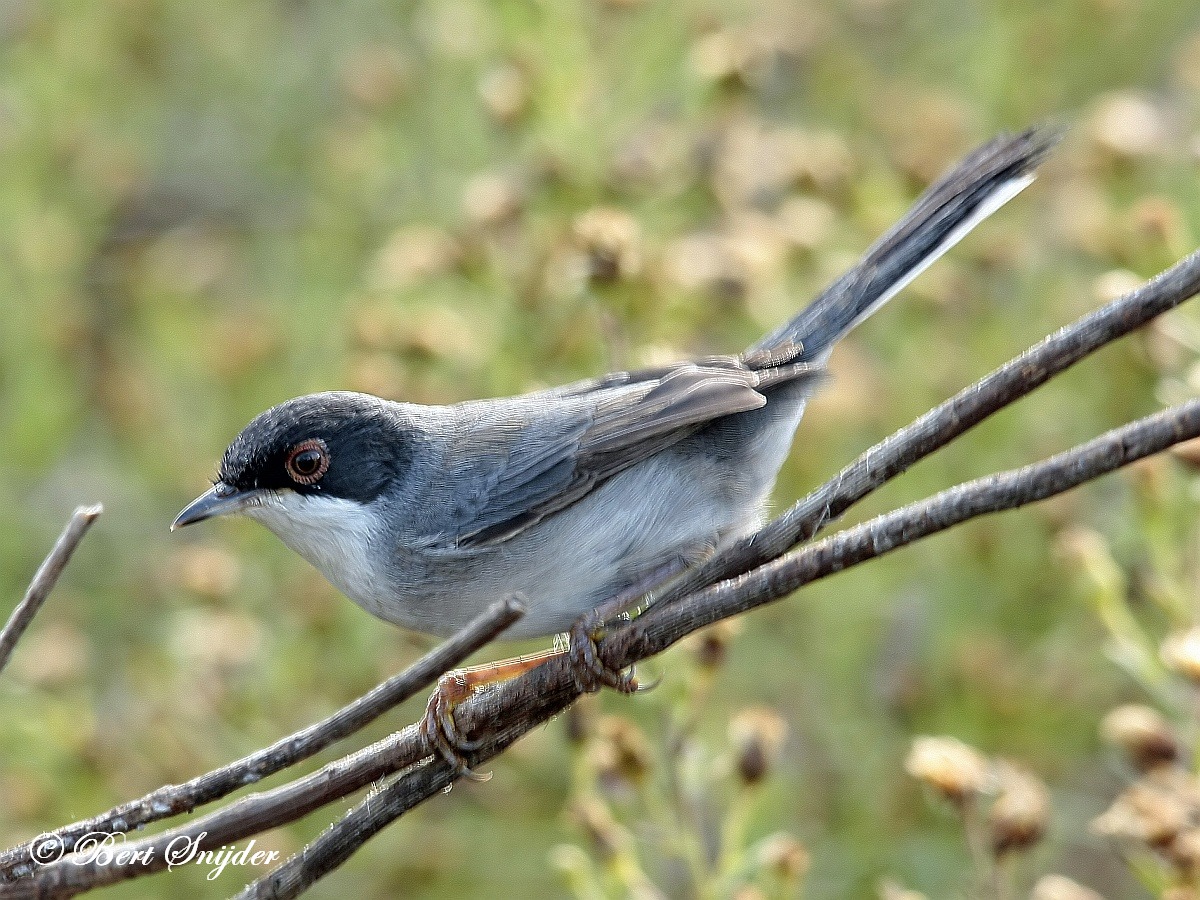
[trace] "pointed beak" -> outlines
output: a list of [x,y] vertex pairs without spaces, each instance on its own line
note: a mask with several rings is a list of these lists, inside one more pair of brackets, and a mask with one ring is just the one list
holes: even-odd
[[251,490],[243,491],[223,482],[218,482],[214,487],[196,499],[181,511],[171,526],[172,531],[213,517],[241,512],[248,507],[256,505],[261,501],[262,490]]

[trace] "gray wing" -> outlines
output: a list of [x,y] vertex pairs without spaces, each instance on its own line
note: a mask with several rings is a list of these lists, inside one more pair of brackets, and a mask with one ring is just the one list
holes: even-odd
[[470,472],[459,482],[477,485],[477,489],[457,498],[449,530],[440,541],[462,548],[497,545],[583,498],[613,476],[681,440],[716,418],[760,408],[768,401],[758,388],[817,375],[820,370],[801,364],[756,371],[734,357],[717,357],[696,362],[633,373],[623,373],[507,401],[465,405],[462,432],[448,454],[448,464],[463,463]]

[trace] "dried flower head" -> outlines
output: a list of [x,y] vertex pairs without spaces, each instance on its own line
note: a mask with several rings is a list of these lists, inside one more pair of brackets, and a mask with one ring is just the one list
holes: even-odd
[[1180,242],[1187,240],[1187,227],[1184,223],[1182,212],[1178,206],[1169,199],[1159,196],[1151,196],[1140,199],[1130,211],[1131,222],[1138,236],[1148,241],[1169,246],[1179,246]]
[[697,635],[694,642],[696,663],[700,668],[709,671],[714,671],[722,667],[726,661],[730,644],[740,630],[740,620],[726,619],[705,629]]
[[1099,834],[1159,849],[1169,846],[1182,831],[1190,826],[1200,809],[1200,797],[1194,777],[1180,769],[1172,767],[1159,767],[1145,775],[1120,795],[1106,811],[1092,822],[1091,829]]
[[686,129],[661,120],[654,120],[637,129],[618,144],[614,150],[609,173],[609,180],[613,187],[621,191],[637,190],[661,196],[670,196],[683,190],[694,179],[696,161],[693,157],[692,136]]
[[1039,841],[1045,835],[1050,815],[1050,807],[1048,791],[1042,782],[1032,774],[1010,763],[1001,761],[994,771],[998,793],[989,811],[988,819],[993,851],[998,856],[1010,851],[1026,849]]
[[752,117],[739,117],[728,123],[718,136],[711,172],[711,189],[723,208],[731,214],[775,208],[799,179],[799,165],[806,149],[806,133],[796,128],[772,126]]
[[362,108],[373,111],[381,110],[401,99],[412,83],[412,67],[411,62],[392,47],[379,45],[360,48],[350,56],[343,68],[341,80],[345,91],[351,100]]
[[521,213],[525,200],[523,186],[518,178],[504,173],[486,172],[471,178],[463,189],[462,206],[466,219],[474,226],[484,228],[494,228],[512,221]]
[[445,230],[430,226],[415,225],[401,228],[392,234],[376,256],[371,276],[372,286],[387,291],[407,288],[419,282],[448,272],[458,264],[462,252],[455,239]]
[[767,707],[758,706],[741,710],[729,724],[729,739],[733,749],[738,773],[743,782],[748,785],[758,784],[769,774],[777,762],[787,735],[787,724],[778,713]]
[[[12,659],[12,675],[24,682],[41,687],[58,686],[85,677],[93,660],[92,643],[84,632],[65,622],[47,622],[23,637],[22,651]],[[12,784],[14,795],[28,793],[24,786]],[[7,809],[10,797],[4,793]],[[33,793],[37,793],[36,789],[28,788]]]
[[753,274],[747,271],[743,262],[736,257],[726,237],[718,232],[706,231],[683,235],[666,246],[662,259],[662,275],[672,287],[688,291],[704,290],[724,300],[740,300],[748,294],[753,284]]
[[975,749],[957,739],[950,737],[923,736],[915,739],[905,762],[905,770],[912,776],[938,792],[955,804],[960,804],[982,792],[988,785],[990,767],[986,758]]
[[597,282],[611,282],[635,277],[641,270],[643,261],[641,228],[631,214],[619,208],[602,206],[593,208],[578,216],[573,225],[573,234],[576,245],[587,255],[589,276]]
[[1165,851],[1166,855],[1177,868],[1186,873],[1193,874],[1200,870],[1200,829],[1194,826],[1185,829],[1175,836]]
[[811,864],[810,854],[801,842],[787,832],[778,832],[767,837],[759,844],[757,855],[759,864],[787,883],[798,883],[807,873]]
[[563,717],[566,738],[569,744],[576,746],[582,746],[595,730],[596,711],[594,703],[585,695],[569,707]]
[[478,88],[479,94],[490,116],[500,124],[510,125],[517,121],[527,110],[531,95],[529,80],[523,70],[515,64],[506,63],[496,66],[487,71],[480,80]]
[[242,579],[241,567],[236,557],[225,548],[215,544],[192,544],[174,554],[171,566],[171,572],[179,585],[189,591],[204,597],[216,599],[227,597],[238,587]]
[[788,198],[777,211],[776,220],[780,232],[790,244],[798,248],[809,251],[817,249],[827,238],[836,220],[836,214],[833,208],[824,201],[810,197],[797,195]]
[[1172,634],[1165,639],[1160,649],[1160,656],[1167,667],[1196,684],[1200,684],[1200,627],[1193,627],[1187,631]]
[[651,748],[643,733],[629,720],[618,716],[605,716],[596,724],[596,739],[590,757],[601,781],[611,788],[636,787],[642,783],[650,770],[653,760]]
[[1165,148],[1168,130],[1160,109],[1145,95],[1130,90],[1108,94],[1101,98],[1093,112],[1090,124],[1090,131],[1096,144],[1115,158],[1130,159],[1147,156],[1160,152]]
[[1139,770],[1145,771],[1165,762],[1173,761],[1178,757],[1180,750],[1179,743],[1169,723],[1155,708],[1138,704],[1127,704],[1113,710],[1102,720],[1101,733],[1105,740],[1122,751]]
[[195,609],[176,616],[168,639],[169,645],[178,657],[213,668],[230,669],[247,664],[258,652],[264,641],[263,629],[259,622],[248,616],[233,612]]
[[742,81],[753,64],[753,48],[745,34],[733,30],[723,29],[704,34],[694,43],[689,55],[692,68],[696,75],[707,81]]
[[1097,303],[1109,303],[1141,286],[1145,281],[1135,273],[1125,269],[1112,269],[1097,277],[1092,284],[1092,290],[1093,296]]

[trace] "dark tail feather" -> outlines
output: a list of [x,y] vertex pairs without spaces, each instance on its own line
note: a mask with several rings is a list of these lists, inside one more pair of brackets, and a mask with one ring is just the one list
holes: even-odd
[[[1018,135],[1002,135],[973,152],[920,197],[902,220],[868,250],[858,264],[824,291],[796,317],[752,346],[746,356],[781,354],[786,358],[807,361],[821,359],[841,337],[878,309],[984,219],[1032,182],[1034,169],[1059,139],[1057,131],[1030,129]],[[799,356],[788,345],[802,344]]]

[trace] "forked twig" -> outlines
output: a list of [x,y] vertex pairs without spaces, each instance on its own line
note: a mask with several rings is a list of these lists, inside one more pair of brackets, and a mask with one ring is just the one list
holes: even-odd
[[138,799],[120,805],[90,819],[74,823],[0,853],[0,889],[3,875],[20,878],[33,871],[36,858],[45,859],[73,851],[77,841],[88,834],[128,832],[149,823],[193,810],[310,757],[331,744],[358,731],[389,710],[423,690],[478,649],[492,641],[522,616],[525,609],[514,599],[499,600],[469,624],[402,672],[387,680],[319,722],[309,726],[243,758],[179,785],[166,785]]
[[1134,290],[1064,327],[877,444],[757,532],[688,573],[657,600],[666,603],[716,581],[746,572],[814,536],[866,496],[1003,408],[1009,406],[1086,357],[1194,297],[1200,290],[1200,251],[1196,251]]
[[[831,536],[734,579],[721,582],[671,605],[650,608],[644,615],[611,632],[600,643],[600,653],[610,665],[627,667],[656,654],[702,627],[788,595],[795,589],[976,517],[1046,499],[1200,434],[1200,399],[1126,425],[1042,462],[969,482]],[[123,845],[130,860],[101,862],[72,856],[45,866],[29,877],[0,887],[0,898],[65,897],[167,868],[170,848],[182,843],[200,850],[217,848],[291,821],[394,773],[405,773],[328,831],[322,840],[257,883],[254,896],[276,896],[271,885],[278,884],[284,895],[331,870],[387,823],[454,782],[459,774],[431,751],[415,725],[282,787],[251,795],[178,828]],[[465,734],[476,735],[481,747],[467,757],[475,767],[497,755],[520,737],[569,705],[579,695],[567,661],[562,655],[525,674],[470,699],[456,709],[456,721]]]
[[[678,603],[652,609],[602,643],[602,652],[623,664],[632,664],[662,651],[702,627],[788,595],[800,587],[976,517],[1043,500],[1200,434],[1200,401],[1193,401],[1115,430],[1043,462],[969,482],[837,534],[746,575],[713,586]],[[439,759],[409,772],[370,797],[328,829],[303,852],[249,886],[237,897],[280,900],[295,897],[351,856],[356,849],[405,812],[452,784],[457,774]],[[560,664],[555,672],[547,665],[477,700],[472,711],[462,707],[456,716],[463,725],[473,721],[490,738],[471,763],[477,765],[496,755],[529,730],[570,704],[576,696],[569,672]]]
[[[601,655],[613,666],[627,666],[658,653],[701,627],[787,595],[797,588],[972,518],[1045,499],[1200,433],[1200,400],[1137,421],[1045,461],[959,486],[788,553],[898,473],[1089,354],[1185,301],[1200,289],[1200,254],[1193,254],[1152,281],[1055,334],[879,444],[754,535],[690,573],[633,622],[612,628],[600,644]],[[399,815],[453,783],[456,773],[428,749],[413,725],[314,773],[268,791],[251,794],[179,828],[126,844],[126,850],[162,850],[173,838],[186,837],[215,848],[294,820],[323,805],[347,796],[381,778],[394,776],[392,781],[336,823],[302,853],[246,889],[245,897],[295,897]],[[555,659],[529,673],[470,699],[455,711],[461,729],[481,740],[480,750],[470,755],[473,766],[484,763],[532,728],[568,706],[578,696],[564,660]],[[0,897],[66,896],[161,869],[153,864],[99,865],[76,858],[41,867],[27,877],[4,884],[18,873],[11,854],[29,856],[30,844],[0,854]],[[111,817],[125,806],[90,821],[115,830],[130,824]],[[198,786],[232,768],[226,767],[187,783]],[[287,739],[232,766],[237,767],[283,746]],[[65,836],[90,823],[76,823],[59,832]]]

